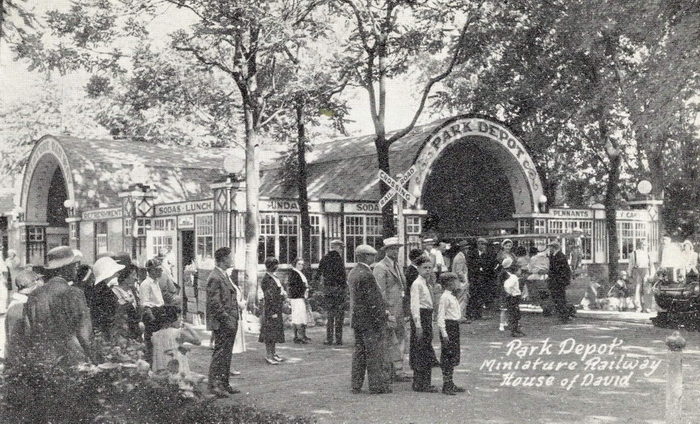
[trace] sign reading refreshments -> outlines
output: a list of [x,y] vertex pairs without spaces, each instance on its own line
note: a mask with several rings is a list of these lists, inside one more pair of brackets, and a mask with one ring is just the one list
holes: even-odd
[[[496,143],[494,152],[504,151],[508,160],[502,163],[511,184],[515,201],[516,213],[529,213],[538,211],[537,201],[544,194],[539,176],[535,168],[534,163],[521,142],[504,126],[494,121],[483,118],[473,117],[462,117],[445,123],[432,134],[422,147],[418,156],[415,161],[416,175],[409,183],[409,191],[415,198],[420,198],[425,181],[430,174],[432,166],[446,147],[467,137],[475,137],[478,142]],[[497,160],[501,155],[492,156]]]
[[213,199],[208,200],[184,202],[156,205],[156,216],[174,215],[198,213],[205,213],[213,211]]
[[82,212],[82,220],[99,220],[115,218],[122,218],[122,208],[108,208],[110,209],[105,209],[86,211]]

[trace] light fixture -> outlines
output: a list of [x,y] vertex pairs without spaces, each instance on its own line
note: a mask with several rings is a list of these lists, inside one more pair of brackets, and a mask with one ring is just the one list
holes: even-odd
[[141,163],[134,165],[130,173],[131,180],[132,184],[139,186],[146,186],[147,180],[148,182],[149,173],[145,166]]
[[238,175],[243,172],[244,162],[238,158],[231,156],[226,156],[223,162],[224,169],[228,174],[233,175]]
[[647,180],[641,180],[637,185],[637,189],[640,194],[644,195],[648,195],[652,190],[652,183]]
[[546,195],[542,194],[540,196],[538,200],[538,204],[540,212],[542,213],[546,213],[547,211],[547,203],[548,199]]

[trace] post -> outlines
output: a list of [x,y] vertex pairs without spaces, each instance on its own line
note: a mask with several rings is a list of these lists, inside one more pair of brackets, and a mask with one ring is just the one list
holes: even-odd
[[669,349],[668,356],[668,365],[666,395],[666,409],[665,416],[667,424],[680,424],[682,417],[682,399],[683,389],[682,366],[682,350],[686,344],[685,340],[678,331],[674,331],[671,336],[668,336],[665,341]]
[[396,203],[398,215],[398,240],[400,244],[398,257],[400,269],[403,269],[405,265],[405,227],[403,209],[404,199],[400,194],[396,194]]

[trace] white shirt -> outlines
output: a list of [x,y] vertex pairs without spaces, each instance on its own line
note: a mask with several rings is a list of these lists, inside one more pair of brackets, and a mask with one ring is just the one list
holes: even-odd
[[511,296],[517,296],[521,295],[519,284],[519,278],[515,275],[508,272],[509,277],[505,280],[504,285],[504,289],[507,294]]
[[144,280],[139,287],[139,294],[142,307],[159,307],[164,305],[164,302],[161,290],[159,284],[155,281],[148,275]]
[[432,297],[426,281],[420,274],[413,283],[410,291],[411,295],[410,300],[411,314],[415,324],[420,325],[420,309],[433,309]]
[[459,302],[452,292],[448,290],[445,290],[440,298],[438,310],[437,324],[441,334],[445,337],[447,336],[445,320],[452,320],[457,321],[461,319],[461,310]]
[[437,248],[432,248],[429,254],[435,258],[433,271],[437,272],[442,272],[447,270],[447,269],[442,252]]

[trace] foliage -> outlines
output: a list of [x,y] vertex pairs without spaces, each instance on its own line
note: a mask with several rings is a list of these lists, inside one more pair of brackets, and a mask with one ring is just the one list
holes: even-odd
[[27,37],[29,32],[37,26],[37,21],[32,11],[26,7],[27,0],[2,0],[0,3],[0,41],[17,42],[23,40]]
[[141,359],[142,344],[123,340],[113,341],[106,340],[98,333],[95,339],[96,349],[104,361],[99,365],[83,364],[68,368],[55,366],[42,361],[28,352],[21,366],[11,368],[0,375],[0,422],[11,424],[16,423],[151,423],[156,422],[185,423],[312,423],[309,419],[261,411],[247,407],[213,404],[213,397],[202,393],[195,377],[164,373],[151,374],[147,363]]

